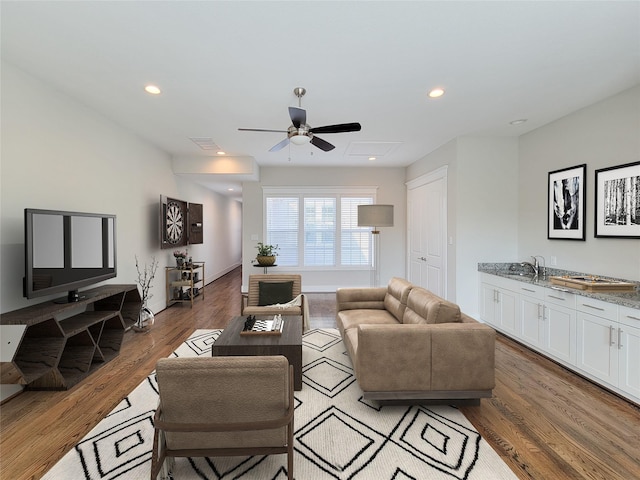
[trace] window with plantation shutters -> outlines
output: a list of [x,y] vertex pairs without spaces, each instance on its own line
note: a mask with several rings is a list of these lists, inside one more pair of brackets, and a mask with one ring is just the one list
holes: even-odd
[[279,246],[277,264],[281,266],[317,268],[368,268],[371,264],[372,256],[370,227],[357,227],[357,205],[374,203],[375,189],[369,187],[348,189],[322,188],[318,189],[265,187],[264,192],[265,218],[265,242]]
[[276,253],[278,254],[277,261],[278,265],[287,266],[298,266],[299,224],[299,197],[266,197],[266,243],[272,245],[277,245],[278,249]]
[[357,214],[357,206],[360,205],[374,203],[372,197],[343,197],[341,204],[341,264],[353,266],[366,266],[371,265],[372,251],[370,227],[358,227]]

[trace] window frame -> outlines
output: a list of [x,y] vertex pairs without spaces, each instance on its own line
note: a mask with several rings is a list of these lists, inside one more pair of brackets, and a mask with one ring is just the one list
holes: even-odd
[[[351,187],[263,187],[263,210],[262,214],[263,224],[263,238],[268,239],[267,206],[267,198],[271,197],[282,198],[298,198],[298,265],[292,266],[286,265],[287,269],[298,271],[328,271],[332,270],[351,271],[370,271],[373,267],[372,248],[370,244],[368,263],[363,265],[341,265],[342,233],[342,225],[341,198],[370,197],[372,205],[376,203],[377,187]],[[308,266],[304,264],[304,201],[305,197],[312,198],[335,198],[336,200],[334,265],[320,265]],[[370,227],[361,227],[366,230]]]

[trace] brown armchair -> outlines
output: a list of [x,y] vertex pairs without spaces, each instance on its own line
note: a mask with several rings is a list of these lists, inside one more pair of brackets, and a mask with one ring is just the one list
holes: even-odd
[[[249,276],[248,292],[241,293],[241,315],[245,316],[252,315],[297,315],[302,317],[302,326],[303,332],[309,328],[308,321],[308,307],[305,296],[302,292],[301,281],[301,274],[254,274]],[[297,299],[294,304],[284,306],[288,301]]]
[[166,457],[198,457],[287,454],[287,471],[289,480],[293,480],[293,441],[294,395],[293,370],[285,356],[252,356],[248,357],[220,357],[166,358],[158,360],[156,373],[160,397],[154,420],[155,430],[152,459],[151,480],[156,479],[165,462]]

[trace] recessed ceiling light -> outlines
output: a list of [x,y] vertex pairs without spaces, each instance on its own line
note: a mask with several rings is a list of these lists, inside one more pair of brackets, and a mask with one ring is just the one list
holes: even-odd
[[372,157],[368,157],[369,162],[370,161],[372,161],[376,160],[376,157],[375,156],[370,156]]
[[229,188],[226,190],[230,191],[234,191],[234,188]]
[[160,88],[154,85],[146,85],[144,88],[145,91],[150,94],[157,95],[161,93],[161,92]]
[[433,89],[428,93],[428,96],[431,98],[436,98],[441,97],[445,92],[443,88],[438,87]]
[[510,124],[515,126],[520,125],[526,122],[528,120],[526,119],[518,119],[510,122]]
[[216,155],[224,155],[227,153],[225,152],[220,150],[220,151],[215,152],[218,154]]

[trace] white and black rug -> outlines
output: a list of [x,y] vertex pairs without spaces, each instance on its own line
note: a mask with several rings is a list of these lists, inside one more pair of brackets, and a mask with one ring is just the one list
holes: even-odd
[[[318,329],[307,332],[303,338],[303,390],[296,393],[294,477],[301,480],[336,479],[394,480],[427,479],[467,480],[513,479],[517,478],[457,408],[446,406],[381,406],[364,400],[354,376],[351,363],[337,330]],[[158,398],[155,374],[151,374],[102,421],[44,476],[44,480],[117,479],[149,479],[153,433],[153,416]],[[210,480],[245,479],[273,480],[286,479],[286,455],[245,457],[176,459],[172,478],[179,480],[205,479]],[[208,355],[221,330],[198,330],[172,354],[181,357]]]

